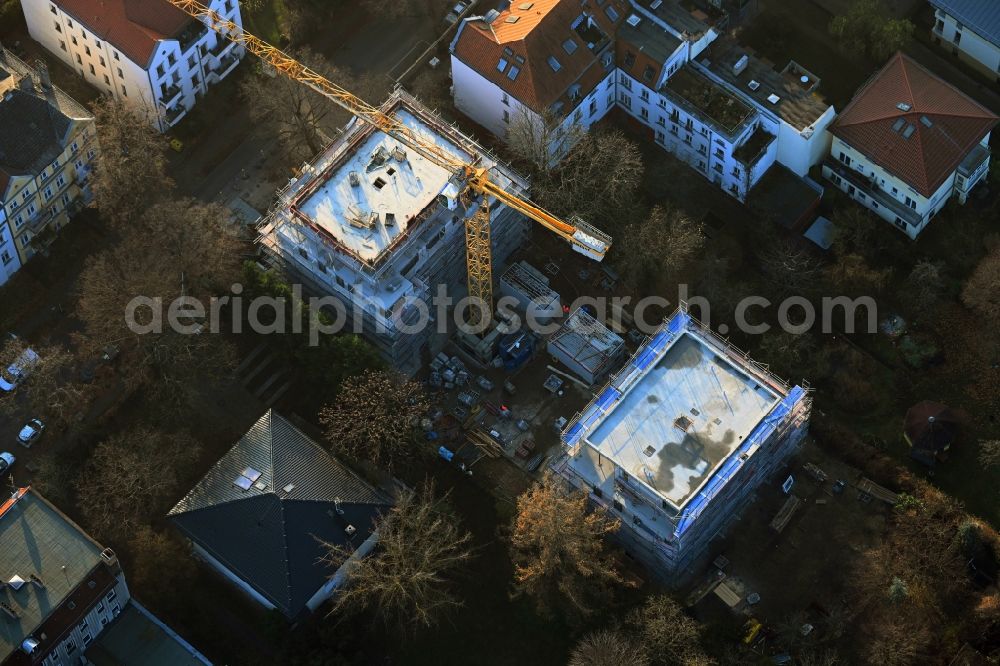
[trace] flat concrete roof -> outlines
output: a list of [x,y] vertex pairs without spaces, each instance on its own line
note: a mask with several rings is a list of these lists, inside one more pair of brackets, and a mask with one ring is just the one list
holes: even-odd
[[141,663],[145,666],[211,666],[210,662],[187,642],[132,599],[112,625],[103,631],[87,651],[87,657],[97,666],[118,666]]
[[732,363],[722,354],[689,332],[683,332],[663,355],[622,397],[586,437],[587,444],[577,455],[586,458],[594,456],[585,450],[590,447],[651,488],[676,509],[680,510],[775,406],[782,397]]
[[[345,249],[365,262],[374,263],[400,240],[422,219],[421,214],[447,186],[453,173],[431,162],[384,133],[367,130],[364,140],[339,157],[302,190],[295,200],[295,209],[313,224],[328,233]],[[401,105],[393,115],[410,129],[464,161],[470,160],[471,156]]]
[[[18,491],[13,498],[0,502],[0,575],[7,584],[0,593],[0,600],[15,610],[18,619],[10,619],[0,611],[0,663],[19,648],[22,642],[100,565],[102,548],[69,519],[29,488]],[[13,586],[8,583],[15,577],[22,579]],[[32,582],[32,575],[41,581],[41,586]]]

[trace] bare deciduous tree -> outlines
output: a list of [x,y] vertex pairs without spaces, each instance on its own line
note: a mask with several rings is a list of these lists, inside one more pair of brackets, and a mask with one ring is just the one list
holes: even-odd
[[634,289],[644,285],[652,290],[662,283],[664,277],[677,275],[697,254],[704,247],[706,240],[702,223],[693,220],[681,211],[668,205],[654,207],[647,219],[629,228],[618,242],[620,265],[625,278]]
[[386,19],[399,19],[404,17],[413,16],[423,13],[426,5],[418,0],[359,0],[358,4],[368,12]]
[[759,255],[762,270],[767,278],[773,285],[784,293],[806,293],[815,287],[822,274],[822,262],[796,240],[783,237],[764,243]]
[[914,309],[925,309],[931,307],[940,297],[945,285],[942,263],[925,260],[919,260],[914,266],[907,279],[907,297]]
[[173,183],[166,171],[166,139],[155,129],[149,112],[103,95],[93,106],[100,146],[98,159],[92,181],[95,200],[105,220],[119,228],[140,221],[141,216],[150,205],[172,191]]
[[522,106],[510,120],[507,132],[506,143],[511,152],[519,159],[529,165],[532,171],[542,173],[554,170],[559,160],[585,137],[587,133],[585,127],[578,123],[572,122],[566,123],[567,119],[547,110],[540,115]]
[[601,629],[588,634],[579,641],[572,652],[567,666],[647,666],[650,662],[646,649],[631,636],[622,632],[609,629]]
[[965,305],[994,323],[1000,322],[1000,245],[997,245],[981,260],[972,274],[967,280],[964,286],[961,297]]
[[626,583],[604,541],[605,536],[617,530],[619,523],[600,510],[587,511],[587,497],[579,492],[568,490],[565,483],[551,474],[547,474],[542,481],[520,495],[517,500],[517,512],[512,525],[511,546],[516,592],[531,597],[543,613],[559,608],[566,610],[570,616],[587,616],[609,597],[614,587]]
[[628,616],[628,623],[638,638],[637,642],[644,645],[653,666],[708,666],[714,662],[706,654],[701,645],[702,626],[695,620],[684,613],[680,605],[670,597],[664,594],[659,594],[651,597],[640,607],[632,611]]
[[[4,395],[0,401],[0,414],[13,415],[18,408],[27,406],[33,417],[41,418],[47,425],[65,427],[75,422],[89,403],[92,393],[88,385],[79,381],[75,358],[70,352],[60,346],[46,345],[31,348],[37,355],[37,359],[26,364],[25,379],[17,386],[17,397]],[[0,347],[0,368],[6,369],[21,358],[29,348],[28,344],[20,338],[9,338]]]
[[129,586],[137,589],[145,598],[174,599],[178,602],[183,602],[183,597],[177,597],[178,585],[192,581],[197,572],[194,560],[186,547],[174,536],[165,532],[159,532],[148,526],[140,525],[128,536],[128,546],[131,557],[129,572]]
[[1000,466],[1000,439],[992,440],[979,440],[979,446],[978,459],[981,465],[985,468]]
[[335,401],[321,410],[319,419],[325,430],[326,437],[334,450],[390,469],[395,465],[418,456],[421,450],[417,443],[416,430],[420,419],[428,410],[427,397],[421,385],[398,374],[380,370],[369,370],[345,380]]
[[[282,75],[262,69],[261,73],[246,76],[241,83],[241,95],[247,102],[251,116],[256,122],[268,125],[290,157],[297,160],[309,159],[321,151],[339,128],[352,118],[351,114],[333,102],[299,82]],[[373,104],[380,103],[386,92],[386,86],[373,75],[356,77],[347,70],[334,66],[321,55],[306,47],[293,50],[292,56],[314,71]]]
[[533,182],[533,192],[538,203],[557,214],[565,216],[578,215],[590,224],[612,235],[631,220],[637,209],[637,196],[644,169],[642,156],[637,145],[618,130],[606,132],[587,132],[557,168],[537,175]]
[[[142,222],[124,231],[118,244],[89,259],[81,276],[78,315],[84,323],[88,342],[97,350],[110,343],[122,347],[123,359],[120,365],[130,386],[145,384],[154,394],[155,401],[166,409],[185,404],[208,382],[227,376],[236,355],[230,343],[217,334],[195,334],[196,327],[185,332],[170,325],[167,306],[181,295],[200,300],[207,313],[210,297],[223,293],[240,275],[240,255],[245,247],[227,221],[224,209],[216,204],[202,204],[187,200],[161,202],[149,209]],[[126,320],[126,307],[136,297],[162,300],[160,332],[131,329]],[[155,328],[157,302],[147,301],[133,312],[136,323]],[[183,325],[195,327],[198,318],[178,319]]]
[[335,571],[344,566],[347,579],[333,599],[333,613],[373,610],[389,625],[404,633],[420,630],[436,625],[446,612],[462,605],[453,590],[454,577],[472,557],[471,534],[460,526],[459,520],[449,504],[447,495],[437,498],[433,484],[428,482],[416,493],[404,493],[389,512],[377,519],[378,545],[373,554],[360,558],[352,557],[353,551],[342,546],[324,543],[326,553],[322,561]]
[[76,486],[80,506],[91,524],[101,533],[112,535],[130,534],[137,527],[148,522],[166,508],[164,504],[173,499],[180,488],[180,479],[188,466],[197,459],[201,447],[186,432],[172,433],[150,430],[142,425],[112,436],[98,445],[84,467]]

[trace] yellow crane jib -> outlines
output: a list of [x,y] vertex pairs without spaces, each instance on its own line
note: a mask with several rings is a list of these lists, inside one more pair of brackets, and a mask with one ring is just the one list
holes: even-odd
[[568,242],[574,250],[597,261],[603,260],[611,245],[611,238],[577,217],[565,222],[531,202],[505,190],[491,181],[487,168],[465,162],[432,141],[424,138],[396,119],[324,77],[280,50],[246,31],[197,0],[166,0],[190,16],[203,22],[226,39],[241,45],[279,73],[305,85],[401,143],[435,164],[462,176],[465,187],[483,196],[480,209],[466,220],[466,247],[469,295],[481,300],[489,316],[492,305],[492,264],[488,199],[491,197],[542,225]]

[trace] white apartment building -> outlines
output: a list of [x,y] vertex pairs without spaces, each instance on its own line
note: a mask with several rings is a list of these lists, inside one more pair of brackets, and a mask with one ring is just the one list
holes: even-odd
[[75,213],[92,199],[88,177],[98,149],[94,121],[90,113],[62,91],[51,84],[44,64],[39,61],[34,69],[0,47],[0,285],[4,284],[22,265],[47,247]]
[[964,205],[969,192],[987,175],[990,158],[989,140],[991,131],[999,121],[995,115],[903,54],[898,53],[856,95],[829,129],[834,136],[830,155],[823,164],[823,176],[850,196],[914,239],[953,196]]
[[[21,0],[30,36],[75,70],[89,83],[103,93],[142,106],[160,130],[166,131],[182,119],[208,90],[231,72],[245,53],[242,48],[163,0]],[[205,4],[229,21],[242,26],[238,0],[206,0]]]
[[930,0],[930,4],[935,8],[935,24],[932,30],[932,37],[940,44],[990,78],[1000,82],[1000,3],[990,0]]
[[[507,9],[464,21],[451,46],[455,104],[459,110],[498,136],[507,137],[512,120],[527,114],[537,125],[548,113],[564,118],[563,127],[576,123],[589,128],[615,107],[650,129],[651,139],[744,203],[751,189],[776,161],[801,178],[828,153],[830,138],[826,130],[836,113],[818,94],[819,79],[792,61],[779,72],[705,22],[705,12],[687,9],[677,0],[601,1],[590,7],[568,0],[541,3],[512,3]],[[557,131],[552,151],[556,159],[568,149]]]

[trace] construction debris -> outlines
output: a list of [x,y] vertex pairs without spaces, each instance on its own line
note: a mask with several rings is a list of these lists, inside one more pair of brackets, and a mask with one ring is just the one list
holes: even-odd
[[791,519],[802,503],[801,499],[794,495],[790,495],[770,524],[771,529],[775,530],[777,533],[781,533]]

